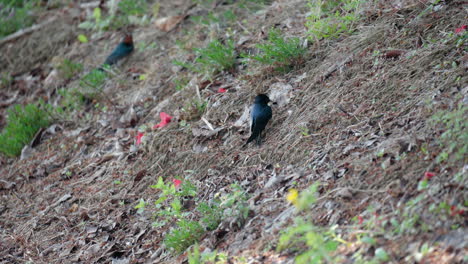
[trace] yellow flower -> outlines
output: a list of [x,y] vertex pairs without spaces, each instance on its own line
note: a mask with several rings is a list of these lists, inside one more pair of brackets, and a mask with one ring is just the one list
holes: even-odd
[[294,205],[297,206],[298,198],[299,193],[298,192],[296,189],[292,188],[293,189],[289,189],[286,199]]

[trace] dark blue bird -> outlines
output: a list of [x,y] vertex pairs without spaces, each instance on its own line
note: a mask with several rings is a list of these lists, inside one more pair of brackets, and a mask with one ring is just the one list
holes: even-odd
[[261,141],[261,134],[264,129],[269,121],[272,117],[272,108],[267,104],[271,101],[268,96],[264,94],[260,94],[255,97],[254,105],[253,103],[251,114],[252,123],[251,128],[251,135],[247,141],[244,146],[246,145],[255,139],[257,144],[260,145]]
[[123,41],[118,44],[118,45],[106,59],[104,63],[104,65],[108,65],[110,66],[115,64],[122,59],[130,55],[134,49],[133,40],[132,35],[128,34],[124,37]]

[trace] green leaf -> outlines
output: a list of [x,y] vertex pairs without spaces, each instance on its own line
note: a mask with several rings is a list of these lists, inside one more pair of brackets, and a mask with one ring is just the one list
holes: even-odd
[[168,197],[166,196],[161,196],[161,197],[157,199],[154,203],[156,205],[157,205],[165,201],[165,199],[166,201]]
[[87,37],[85,35],[81,34],[79,35],[78,36],[78,40],[82,43],[87,43],[88,41]]
[[426,179],[419,181],[417,188],[418,192],[419,191],[426,189],[428,186],[428,180]]
[[144,200],[145,199],[140,199],[139,203],[133,208],[138,209],[144,209],[144,208],[146,204]]
[[94,27],[94,23],[90,22],[91,21],[86,21],[84,22],[79,24],[78,27],[78,28],[83,29],[92,29]]
[[156,185],[151,185],[150,188],[159,189],[164,189],[165,185],[164,184],[163,178],[161,176],[160,178],[159,176],[158,181]]
[[360,240],[365,243],[370,245],[374,245],[376,244],[376,240],[374,238],[367,236],[364,237]]
[[96,22],[96,23],[100,23],[99,22],[101,19],[101,9],[98,7],[96,7],[93,11],[93,17],[95,18]]
[[177,213],[181,213],[180,212],[182,208],[182,205],[179,199],[175,199],[173,200],[175,201],[171,202],[171,206],[173,210]]
[[155,3],[152,7],[152,9],[153,17],[156,18],[158,17],[160,8],[160,3]]
[[390,259],[389,256],[386,251],[382,248],[378,248],[377,250],[376,248],[375,255],[379,260],[384,261],[388,261]]

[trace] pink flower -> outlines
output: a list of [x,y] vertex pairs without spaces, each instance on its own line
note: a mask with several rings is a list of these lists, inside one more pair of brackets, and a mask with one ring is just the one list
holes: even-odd
[[154,126],[153,125],[153,129],[165,127],[171,120],[172,118],[173,117],[164,112],[161,112],[160,115],[161,120],[160,123],[159,123]]
[[224,88],[219,88],[218,91],[218,93],[224,93],[228,91]]
[[466,30],[468,26],[466,25],[464,25],[460,27],[455,29],[455,33],[458,34]]
[[423,180],[429,180],[436,175],[434,174],[436,173],[430,172],[425,172],[424,175]]
[[144,135],[144,133],[140,132],[138,132],[136,138],[136,145],[139,146],[137,145],[141,144],[142,138]]
[[176,188],[178,188],[182,182],[182,181],[178,179],[174,179],[173,182]]

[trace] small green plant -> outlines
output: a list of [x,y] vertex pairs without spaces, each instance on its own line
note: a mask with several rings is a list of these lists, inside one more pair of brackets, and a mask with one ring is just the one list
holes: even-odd
[[184,114],[188,120],[193,120],[198,118],[203,115],[208,105],[206,101],[201,100],[194,98],[192,100],[186,103],[182,110]]
[[102,19],[101,10],[98,6],[93,11],[92,15],[88,19],[88,20],[78,25],[79,28],[86,29],[100,30],[104,30],[108,29],[112,21],[112,16],[110,16],[106,19]]
[[282,37],[279,30],[271,29],[268,35],[268,41],[263,44],[258,44],[256,47],[260,50],[260,54],[256,55],[244,55],[242,56],[259,62],[263,64],[270,65],[274,66],[276,70],[281,71],[286,71],[290,69],[292,65],[300,61],[306,50],[306,49],[301,46],[300,39],[296,37],[288,39]]
[[334,0],[330,1],[318,0],[309,0],[308,5],[311,12],[307,19],[306,25],[309,34],[313,39],[318,40],[325,38],[335,38],[343,34],[348,34],[353,32],[355,28],[355,24],[359,17],[358,13],[362,0]]
[[[177,222],[177,227],[174,228],[165,236],[164,243],[167,248],[172,250],[175,254],[180,254],[187,248],[199,240],[206,230],[202,226],[198,221],[187,220],[188,214],[183,211],[181,198],[189,196],[193,198],[196,194],[196,189],[194,185],[188,181],[184,181],[177,179],[173,180],[173,184],[165,183],[162,177],[158,177],[158,182],[150,187],[155,189],[159,189],[161,193],[158,199],[154,203],[157,210],[154,216],[156,221],[153,224],[154,227],[164,226],[170,223]],[[139,207],[144,208],[144,205]]]
[[123,0],[121,1],[110,1],[108,6],[109,12],[108,16],[103,17],[102,10],[98,7],[93,10],[93,14],[88,19],[88,20],[80,24],[78,27],[84,29],[98,30],[99,31],[104,30],[115,29],[120,28],[126,25],[133,24],[145,24],[150,20],[145,16],[147,9],[148,11],[146,0]]
[[197,56],[196,63],[201,64],[205,71],[211,71],[216,72],[225,70],[229,70],[233,68],[235,64],[235,60],[236,54],[234,48],[234,44],[232,40],[227,40],[226,44],[222,44],[219,40],[215,40],[208,44],[207,48],[196,49],[194,50]]
[[442,162],[447,160],[450,158],[454,161],[462,160],[466,158],[466,154],[468,150],[468,133],[466,132],[468,128],[468,120],[466,117],[468,114],[468,106],[464,105],[461,101],[453,111],[441,111],[437,113],[432,117],[431,122],[434,126],[438,125],[442,125],[445,131],[440,135],[439,140],[441,146],[444,150],[437,157],[437,162]]
[[0,135],[0,152],[8,156],[12,157],[20,155],[23,147],[31,141],[38,130],[49,125],[50,120],[49,115],[41,106],[44,103],[39,103],[40,107],[34,104],[29,104],[24,106],[16,105],[7,111],[8,115],[7,120],[7,124]]
[[[161,176],[159,177],[158,182],[150,187],[159,190],[160,194],[154,203],[155,209],[153,227],[159,227],[176,224],[168,233],[164,239],[164,245],[174,253],[179,254],[198,241],[203,234],[208,230],[214,230],[217,228],[224,217],[235,217],[238,221],[243,222],[248,215],[247,197],[244,191],[237,185],[231,185],[233,192],[225,195],[218,200],[199,203],[196,208],[199,214],[195,214],[197,220],[193,220],[193,214],[185,211],[183,204],[185,199],[196,199],[197,192],[195,186],[187,180],[174,179],[172,183],[165,183]],[[141,199],[135,207],[140,213],[147,209],[150,202]]]
[[65,79],[70,79],[80,73],[83,69],[83,65],[79,63],[75,63],[70,60],[66,59],[64,59],[63,62],[58,65],[58,71],[61,77]]
[[[197,191],[195,186],[188,181],[174,180],[174,184],[165,183],[161,176],[160,178],[159,176],[158,181],[155,185],[151,185],[150,188],[161,190],[161,193],[159,197],[154,203],[155,207],[157,210],[154,216],[156,221],[152,223],[154,227],[163,226],[175,220],[182,219],[185,215],[182,211],[182,203],[180,199],[182,197],[192,197],[196,196]],[[176,190],[176,185],[180,186],[180,190]]]
[[123,0],[118,3],[118,7],[121,12],[127,16],[131,16],[132,15],[137,16],[145,14],[148,8],[146,0]]
[[[288,248],[299,252],[297,257],[295,259],[295,263],[303,264],[310,263],[317,263],[317,264],[325,262],[330,263],[336,263],[336,259],[330,255],[337,249],[339,242],[337,241],[342,241],[335,233],[335,227],[332,227],[327,230],[314,225],[308,220],[306,216],[298,216],[295,220],[295,224],[284,231],[280,237],[277,249],[279,252]],[[303,211],[316,201],[318,182],[309,187],[309,189],[300,194],[294,189],[290,190],[287,199],[294,204],[299,211]]]
[[37,1],[9,1],[3,2],[3,0],[0,4],[0,37],[6,36],[19,30],[20,29],[30,26],[35,21],[35,17],[32,12],[36,7]]
[[306,127],[300,127],[301,133],[302,136],[305,137],[310,137],[310,130]]
[[165,236],[164,243],[166,247],[172,250],[176,253],[179,254],[183,252],[190,246],[198,242],[201,237],[205,232],[204,228],[202,226],[199,222],[182,219],[177,222],[177,227],[173,229]]
[[194,72],[205,74],[209,78],[213,75],[221,71],[225,71],[233,69],[235,65],[236,53],[234,48],[234,44],[232,40],[227,40],[226,44],[222,44],[219,40],[215,40],[208,44],[206,48],[201,48],[193,49],[197,57],[193,63],[186,63],[178,61],[174,61],[174,64],[184,67]]
[[134,208],[137,209],[137,213],[141,214],[142,213],[143,213],[147,204],[144,200],[145,199],[140,199],[138,203]]
[[216,229],[221,221],[223,217],[223,211],[218,202],[216,201],[211,204],[206,203],[204,202],[199,204],[197,208],[201,215],[200,221],[205,228],[206,230],[211,231]]
[[203,114],[205,111],[207,106],[207,102],[205,101],[195,100],[194,99],[193,104],[197,110],[199,112],[197,113]]
[[206,252],[200,253],[200,249],[197,243],[193,248],[188,254],[188,263],[191,264],[223,264],[227,263],[228,259],[228,256],[224,253],[217,253],[217,251]]
[[333,239],[336,236],[332,229],[326,231],[319,227],[315,226],[302,218],[297,218],[294,226],[290,227],[281,235],[278,246],[278,250],[283,250],[289,247],[298,246],[302,244],[308,249],[296,256],[295,263],[301,264],[316,263],[318,264],[327,261],[327,263],[335,263],[331,254],[338,248],[339,243]]
[[80,85],[83,89],[82,94],[89,98],[96,98],[102,91],[102,87],[106,79],[106,73],[103,71],[96,69],[87,74],[81,79],[79,83]]
[[71,112],[80,109],[85,103],[86,99],[84,95],[77,90],[79,89],[73,88],[63,88],[58,90],[58,94],[63,97],[62,98],[60,102],[60,106],[56,108],[57,115],[58,114],[62,114],[65,112]]
[[174,86],[176,90],[176,91],[180,91],[184,89],[186,87],[189,82],[190,81],[186,78],[184,77],[180,77],[173,80],[173,82]]
[[4,73],[0,76],[0,89],[1,89],[5,87],[7,87],[11,85],[13,81],[13,77],[11,75]]
[[145,0],[123,0],[118,3],[118,8],[121,13],[115,16],[112,24],[112,28],[118,28],[130,24],[136,24],[143,25],[149,21],[145,15],[147,10],[148,10],[148,6]]
[[248,218],[249,213],[250,209],[247,202],[249,198],[247,194],[239,184],[233,184],[230,186],[232,191],[225,196],[221,197],[221,202],[220,207],[224,209],[224,216],[233,217],[238,221],[239,226],[242,226],[244,221]]

